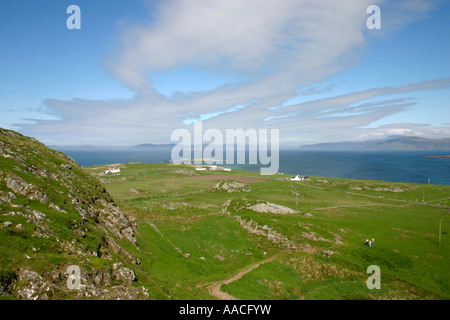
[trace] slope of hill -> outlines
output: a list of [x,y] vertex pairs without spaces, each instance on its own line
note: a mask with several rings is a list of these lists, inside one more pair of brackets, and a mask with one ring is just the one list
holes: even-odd
[[372,140],[360,142],[348,142],[328,143],[324,143],[309,145],[304,145],[300,146],[300,150],[450,150],[450,138],[438,139],[430,139],[413,136],[391,136],[387,138],[379,140]]
[[140,260],[130,252],[139,250],[136,238],[136,221],[124,215],[101,184],[66,155],[50,149],[36,140],[8,130],[0,129],[0,295],[24,299],[72,299],[85,298],[110,299],[114,298],[129,299],[145,298],[149,294],[136,284],[136,275],[133,269],[139,268]]

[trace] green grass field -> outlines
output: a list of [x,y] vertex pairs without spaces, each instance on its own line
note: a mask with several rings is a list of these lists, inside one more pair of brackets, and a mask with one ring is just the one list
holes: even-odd
[[[120,164],[121,173],[112,175],[102,175],[107,166],[98,166],[85,168],[99,179],[124,212],[134,216],[139,222],[139,252],[134,252],[142,262],[139,272],[147,274],[152,279],[142,285],[152,286],[151,281],[158,282],[165,294],[152,298],[161,299],[224,299],[229,296],[239,299],[448,299],[450,295],[450,247],[449,228],[450,186],[312,177],[309,181],[291,182],[284,175],[262,176],[255,172],[237,171],[196,171],[194,166],[166,164],[135,164]],[[379,266],[381,273],[381,289],[368,289],[365,282],[370,275],[365,271],[369,265]],[[268,202],[292,209],[296,213],[255,212],[253,206]],[[227,190],[213,187],[221,181],[237,181],[245,185]],[[375,238],[372,248],[364,245],[364,240]],[[441,218],[441,242],[439,245],[439,222]]]

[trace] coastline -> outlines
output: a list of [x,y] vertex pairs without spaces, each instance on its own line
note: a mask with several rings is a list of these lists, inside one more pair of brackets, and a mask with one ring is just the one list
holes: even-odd
[[[297,175],[318,176],[334,178],[361,179],[379,180],[393,182],[428,183],[442,185],[450,185],[450,162],[445,160],[449,153],[440,151],[397,151],[393,152],[333,151],[316,151],[280,150],[280,163],[278,172],[290,175]],[[171,158],[169,153],[162,150],[130,152],[111,151],[105,152],[100,150],[90,151],[62,150],[82,166],[102,165],[110,163],[127,163],[131,162],[150,163],[160,163]],[[257,171],[261,168],[261,164],[226,164],[228,168],[240,170]],[[225,164],[216,164],[221,167]]]

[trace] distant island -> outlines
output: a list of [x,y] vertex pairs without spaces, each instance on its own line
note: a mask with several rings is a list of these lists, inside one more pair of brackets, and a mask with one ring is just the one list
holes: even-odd
[[[328,143],[322,143],[307,145],[302,145],[298,148],[301,150],[333,151],[360,150],[372,150],[376,151],[389,150],[411,150],[450,151],[450,138],[432,139],[414,136],[390,136],[384,139],[361,141],[340,142]],[[147,143],[127,146],[110,146],[82,145],[61,146],[51,145],[49,147],[62,152],[71,151],[143,151],[170,150],[177,145],[172,143],[160,144]],[[207,145],[203,143],[202,148],[205,148]]]
[[442,156],[436,155],[432,155],[430,156],[424,156],[426,157],[433,158],[446,159],[450,159],[450,155]]
[[347,142],[323,143],[308,145],[299,146],[301,150],[436,150],[450,150],[450,138],[436,139],[431,139],[414,136],[390,136],[386,138],[378,140],[371,140],[359,142]]
[[118,146],[110,145],[100,145],[102,146],[94,145],[49,145],[48,147],[52,148],[59,151],[100,151],[98,150],[105,151],[136,151],[155,150],[168,149],[173,148],[176,144],[158,144],[146,143],[148,144],[128,145],[122,145]]
[[132,146],[129,148],[138,149],[151,149],[168,148],[172,148],[177,144],[156,144],[149,143],[145,144],[141,144]]

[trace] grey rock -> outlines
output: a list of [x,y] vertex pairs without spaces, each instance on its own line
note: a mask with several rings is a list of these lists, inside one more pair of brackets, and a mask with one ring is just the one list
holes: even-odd
[[268,203],[259,203],[249,207],[252,210],[261,213],[268,213],[285,214],[289,214],[296,213],[298,212],[294,210],[284,206],[272,203],[266,202]]
[[113,266],[113,270],[112,275],[113,279],[130,283],[136,279],[134,271],[126,267],[122,267],[120,263],[114,263]]
[[14,191],[16,193],[23,194],[24,190],[28,187],[28,183],[27,185],[26,181],[19,177],[15,176],[11,177],[9,177],[5,179],[7,183],[7,187]]
[[7,221],[3,223],[1,227],[4,228],[6,228],[12,225],[13,223],[11,221]]
[[80,230],[76,229],[77,230],[73,230],[74,233],[82,237],[83,238],[87,237],[86,236],[86,233]]

